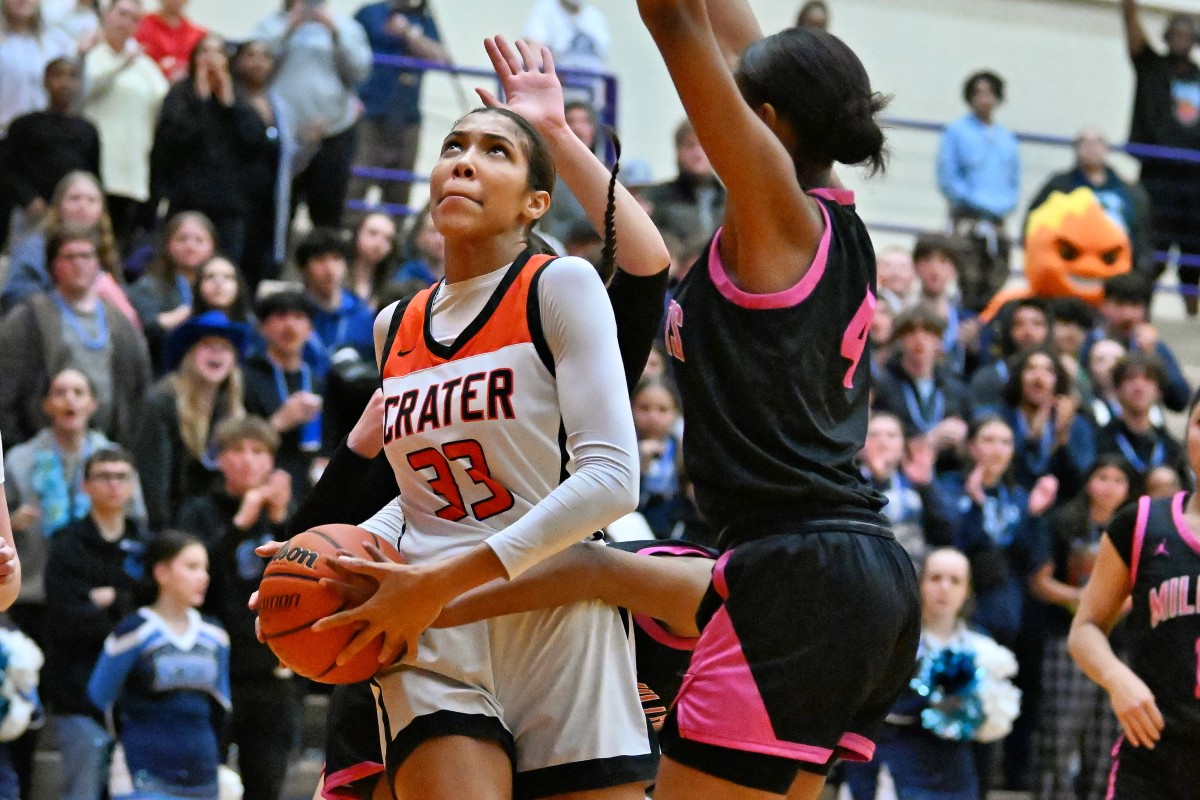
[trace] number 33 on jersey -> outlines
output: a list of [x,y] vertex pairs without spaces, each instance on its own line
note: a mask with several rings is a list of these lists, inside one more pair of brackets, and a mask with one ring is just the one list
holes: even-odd
[[435,286],[421,292],[397,312],[401,317],[388,344],[381,373],[385,401],[384,450],[395,472],[407,523],[425,534],[460,538],[467,547],[517,520],[564,479],[568,467],[552,359],[541,330],[536,283],[549,258],[536,256],[515,262],[480,313],[453,342],[444,345],[433,338],[430,327]]

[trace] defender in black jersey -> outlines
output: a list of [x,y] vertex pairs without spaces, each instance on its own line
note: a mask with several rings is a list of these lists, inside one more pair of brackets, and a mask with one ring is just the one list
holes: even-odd
[[[1071,653],[1083,670],[1108,692],[1124,733],[1114,748],[1108,800],[1190,800],[1200,795],[1200,496],[1183,492],[1157,501],[1146,497],[1118,512],[1106,530],[1092,577],[1084,591],[1069,639]],[[1106,637],[1131,595],[1133,604],[1125,625],[1129,653],[1127,666],[1116,658]],[[1193,472],[1200,470],[1200,392],[1193,398],[1187,422],[1187,449]]]
[[874,119],[886,101],[872,90],[863,65],[844,43],[823,31],[792,29],[764,38],[745,0],[638,0],[642,17],[658,47],[706,153],[729,192],[726,216],[706,252],[683,280],[666,316],[666,349],[683,398],[685,464],[702,515],[718,533],[722,554],[698,617],[704,628],[661,738],[664,757],[657,786],[660,800],[757,797],[761,791],[796,798],[817,798],[834,758],[871,759],[874,733],[909,678],[919,637],[918,585],[911,564],[880,512],[885,500],[868,485],[852,462],[865,440],[870,376],[868,333],[876,301],[873,247],[852,202],[832,171],[834,161],[882,169],[884,136]]

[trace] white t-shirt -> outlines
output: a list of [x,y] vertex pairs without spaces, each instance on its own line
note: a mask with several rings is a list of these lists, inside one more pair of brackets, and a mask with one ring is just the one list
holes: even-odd
[[158,112],[170,86],[156,63],[145,54],[138,54],[129,66],[124,66],[125,54],[114,51],[107,41],[102,40],[88,52],[84,59],[83,75],[86,95],[92,86],[115,76],[107,90],[84,101],[82,115],[97,127],[101,141],[101,175],[106,193],[144,202],[150,197],[150,158]]
[[607,21],[602,12],[585,2],[579,11],[573,13],[566,9],[559,0],[538,0],[537,4],[532,8],[525,24],[523,36],[546,45],[553,53],[557,69],[572,68],[601,72],[606,71],[606,64],[611,38]]

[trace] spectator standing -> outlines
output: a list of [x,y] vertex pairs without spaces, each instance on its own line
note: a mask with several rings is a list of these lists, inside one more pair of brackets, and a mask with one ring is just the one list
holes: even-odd
[[246,232],[247,198],[237,189],[251,156],[258,118],[253,108],[236,95],[225,49],[225,40],[214,32],[201,37],[189,56],[187,73],[169,91],[163,104],[156,128],[152,160],[157,191],[168,201],[171,216],[183,211],[200,211],[215,227],[218,250],[235,262],[240,261]]
[[118,622],[135,608],[134,589],[140,578],[145,543],[135,522],[125,516],[125,507],[133,492],[134,470],[130,457],[121,450],[98,450],[84,464],[84,487],[92,501],[90,513],[53,536],[46,573],[47,611],[56,624],[46,626],[46,663],[42,676],[42,690],[52,716],[65,767],[63,800],[100,800],[105,790],[111,740],[102,723],[101,715],[88,698],[88,682],[106,639]]
[[[0,0],[0,162],[5,148],[4,136],[9,123],[17,117],[45,108],[47,100],[42,74],[47,64],[55,58],[75,55],[75,44],[68,36],[46,25],[40,11],[40,0]],[[8,191],[0,192],[0,250],[4,247],[9,232],[9,219],[13,209],[13,202]]]
[[611,37],[607,20],[603,13],[587,0],[537,0],[527,16],[522,35],[535,50],[542,44],[551,50],[564,87],[564,94],[568,100],[589,100],[593,106],[602,106],[605,98],[597,91],[598,83],[587,78],[570,76],[569,70],[581,70],[596,73],[606,72]]
[[364,303],[373,309],[379,308],[377,301],[380,292],[386,286],[395,270],[398,250],[396,224],[389,215],[381,212],[372,212],[363,217],[353,235],[353,251],[347,274],[347,287]]
[[1086,478],[1084,491],[1063,505],[1051,517],[1049,546],[1042,564],[1035,569],[1030,586],[1035,597],[1047,605],[1042,673],[1046,687],[1040,710],[1033,784],[1037,800],[1075,800],[1102,797],[1109,778],[1109,753],[1120,728],[1104,691],[1090,681],[1068,654],[1067,642],[1071,621],[1098,554],[1101,535],[1115,514],[1130,497],[1131,479],[1126,462],[1118,456],[1103,456],[1096,461]]
[[1157,356],[1165,373],[1165,381],[1162,388],[1162,402],[1169,410],[1182,411],[1187,407],[1191,389],[1174,353],[1150,321],[1149,312],[1153,294],[1153,286],[1144,276],[1128,272],[1105,281],[1104,295],[1099,312],[1104,322],[1104,335],[1125,345],[1129,352],[1137,352]]
[[157,374],[161,371],[163,345],[166,337],[192,315],[193,299],[192,286],[202,265],[214,256],[216,244],[214,228],[206,216],[198,212],[182,212],[170,219],[165,228],[160,253],[148,270],[130,287],[129,296],[143,325],[152,363]]
[[[84,481],[84,464],[92,454],[113,446],[109,439],[88,426],[97,406],[94,393],[86,376],[76,368],[68,367],[53,377],[42,405],[50,423],[30,440],[11,449],[6,457],[7,497],[12,507],[11,524],[22,559],[23,580],[18,600],[10,611],[11,618],[39,644],[44,642],[43,612],[45,607],[44,575],[53,533],[88,514],[92,505]],[[145,513],[139,484],[135,476],[126,517],[144,521]]]
[[[357,88],[363,107],[363,118],[359,126],[356,163],[365,166],[410,172],[415,166],[421,125],[420,94],[424,71],[377,63],[373,65],[368,79]],[[365,32],[374,55],[408,57],[445,64],[450,61],[449,53],[441,43],[441,36],[427,0],[385,0],[361,6],[354,18]],[[393,204],[408,204],[411,181],[386,180],[381,182],[382,201]],[[351,195],[363,199],[372,179],[355,178]]]
[[1160,272],[1153,266],[1150,221],[1150,198],[1141,186],[1123,180],[1107,162],[1109,147],[1103,132],[1097,128],[1089,127],[1079,131],[1074,141],[1075,163],[1071,169],[1052,175],[1029,203],[1029,209],[1036,209],[1055,191],[1067,194],[1078,188],[1085,187],[1093,191],[1102,207],[1109,216],[1126,230],[1129,236],[1135,267],[1139,272],[1154,277]]
[[651,205],[651,217],[660,230],[678,237],[686,249],[699,251],[716,229],[725,212],[726,192],[716,175],[691,123],[685,119],[676,130],[674,138],[678,175],[670,181],[648,187],[642,193],[642,198]]
[[241,43],[234,54],[232,68],[236,93],[257,113],[258,121],[252,127],[248,141],[249,155],[239,183],[247,201],[246,230],[240,267],[252,293],[262,279],[276,279],[285,257],[291,211],[290,203],[292,171],[298,145],[292,119],[283,98],[268,85],[276,63],[270,46],[262,40],[248,40]]
[[49,62],[56,58],[74,56],[76,52],[75,43],[60,31],[46,25],[41,13],[39,0],[0,0],[0,99],[0,138],[4,135],[10,122],[19,116],[45,108],[47,104],[47,96],[44,84],[44,71]]
[[[1137,0],[1122,0],[1121,5],[1128,52],[1134,69],[1136,82],[1130,134],[1130,142],[1200,151],[1200,66],[1191,57],[1197,34],[1196,20],[1187,14],[1176,14],[1169,17],[1164,34],[1167,52],[1161,55],[1151,45],[1141,20]],[[1194,256],[1200,253],[1200,163],[1145,157],[1142,161],[1141,182],[1151,199],[1155,250],[1175,249]],[[1180,283],[1191,288],[1184,296],[1189,315],[1195,316],[1200,306],[1196,291],[1200,268],[1181,266],[1179,272]],[[1153,273],[1154,278],[1161,270],[1160,264]]]
[[1005,218],[1015,210],[1018,202],[1020,167],[1017,138],[994,119],[996,108],[1004,99],[1004,82],[995,72],[983,71],[970,76],[964,84],[963,98],[970,107],[970,113],[947,126],[940,143],[937,159],[937,182],[950,207],[951,226],[956,235],[973,241],[977,260],[959,273],[960,289],[964,305],[978,312],[1007,279],[1010,243],[1005,228]]
[[207,542],[212,568],[212,583],[203,609],[220,621],[230,636],[232,715],[228,739],[238,747],[239,762],[253,767],[242,771],[245,800],[279,800],[291,748],[297,732],[299,693],[294,676],[255,635],[256,614],[247,607],[251,593],[257,590],[268,559],[255,553],[256,546],[288,538],[284,527],[293,501],[288,473],[275,469],[273,456],[279,441],[277,432],[261,418],[250,416],[222,423],[216,431],[217,461],[223,480],[222,485],[186,503],[180,514],[180,527]]
[[84,56],[84,88],[83,115],[98,128],[101,139],[101,174],[118,244],[127,253],[135,228],[150,229],[153,225],[154,209],[144,205],[150,198],[150,158],[157,114],[169,87],[157,65],[143,53],[133,34],[142,15],[140,0],[115,0],[103,16],[100,41]]
[[186,17],[184,13],[188,0],[161,0],[159,10],[144,15],[138,25],[134,35],[142,47],[143,52],[157,64],[168,81],[173,83],[189,75],[192,70],[190,58],[195,47],[205,36],[206,30]]
[[801,7],[796,18],[796,27],[805,27],[828,30],[830,14],[827,4],[821,0],[810,0]]
[[65,33],[76,45],[80,54],[86,53],[99,40],[100,14],[96,0],[45,0],[42,6],[44,18],[48,25]]
[[52,377],[69,365],[89,376],[99,405],[95,419],[96,427],[117,443],[132,443],[138,426],[138,411],[149,377],[149,361],[142,337],[123,314],[101,298],[96,290],[100,268],[96,230],[63,226],[49,233],[46,252],[54,289],[36,294],[5,317],[0,327],[0,407],[0,428],[11,443],[25,442],[46,424],[42,404]]
[[134,453],[142,477],[151,529],[160,530],[171,523],[184,501],[207,491],[217,473],[213,432],[222,420],[244,417],[244,379],[237,361],[245,348],[247,332],[244,326],[231,322],[222,311],[210,311],[186,321],[169,337],[166,348],[166,366],[171,371],[147,392],[141,415],[141,425]]
[[311,486],[310,471],[314,460],[322,446],[322,416],[324,381],[303,359],[304,349],[313,332],[313,306],[305,296],[298,292],[285,291],[268,295],[257,304],[257,315],[266,345],[265,352],[248,359],[245,369],[247,411],[268,420],[280,437],[275,456],[276,464],[291,476],[292,485],[302,494]]
[[115,798],[212,798],[218,796],[219,739],[229,710],[229,638],[221,627],[197,613],[209,586],[208,556],[200,540],[169,530],[151,542],[146,554],[147,583],[155,588],[153,603],[120,621],[107,640],[87,686],[88,697],[109,719],[119,720],[119,736],[131,785],[112,791]]
[[334,353],[343,347],[353,347],[365,360],[373,359],[374,339],[372,331],[374,315],[369,307],[344,285],[350,258],[350,249],[339,230],[328,228],[316,228],[297,246],[295,257],[302,276],[305,293],[316,306],[313,341],[317,370],[322,373],[326,370]]
[[337,226],[341,222],[351,174],[360,101],[354,91],[371,74],[371,49],[361,25],[349,17],[332,13],[327,2],[310,3],[303,0],[288,0],[283,10],[259,22],[250,34],[253,39],[269,42],[276,61],[272,87],[286,103],[302,148],[292,187],[292,204],[304,199],[313,223],[318,226]]
[[100,145],[98,133],[93,125],[77,114],[74,107],[79,95],[80,77],[78,64],[70,58],[60,57],[51,61],[45,68],[44,82],[49,101],[48,108],[20,116],[10,124],[3,151],[3,165],[0,169],[0,181],[6,182],[21,220],[12,236],[13,241],[19,241],[22,232],[29,232],[44,218],[57,185],[64,176],[76,170],[98,175]]

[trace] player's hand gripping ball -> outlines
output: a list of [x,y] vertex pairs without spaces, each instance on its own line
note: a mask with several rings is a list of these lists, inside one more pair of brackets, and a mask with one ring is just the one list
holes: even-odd
[[356,626],[341,626],[320,632],[310,630],[313,623],[332,614],[355,607],[370,598],[377,587],[373,580],[337,568],[336,560],[341,554],[378,561],[367,546],[374,546],[384,558],[404,564],[404,558],[389,540],[355,526],[332,524],[317,527],[293,537],[270,559],[259,587],[258,612],[262,637],[281,662],[300,675],[322,683],[341,684],[358,682],[372,677],[381,667],[378,662],[383,638],[376,638],[345,665],[338,667],[335,659],[357,632]]

